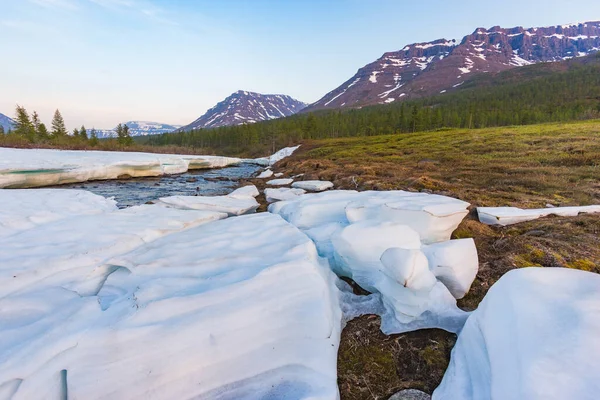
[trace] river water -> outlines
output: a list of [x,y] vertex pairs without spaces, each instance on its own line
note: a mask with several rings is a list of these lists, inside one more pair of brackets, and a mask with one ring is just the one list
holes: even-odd
[[240,164],[240,165],[217,169],[188,171],[184,174],[145,178],[139,178],[119,180],[96,181],[56,186],[60,188],[67,188],[84,189],[99,195],[116,199],[119,209],[142,204],[162,197],[179,195],[186,196],[203,195],[212,196],[228,194],[238,187],[238,180],[254,176],[262,167],[252,164]]

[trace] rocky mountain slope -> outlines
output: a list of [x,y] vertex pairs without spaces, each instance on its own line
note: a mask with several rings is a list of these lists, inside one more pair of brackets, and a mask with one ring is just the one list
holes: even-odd
[[[174,131],[181,127],[181,125],[172,125],[160,123],[143,121],[129,121],[122,124],[129,126],[131,136],[146,136],[166,133]],[[116,128],[109,130],[96,130],[98,138],[103,138],[116,137]]]
[[0,126],[2,126],[4,128],[5,132],[12,128],[12,127],[14,124],[14,120],[13,120],[9,117],[1,113],[0,114]]
[[214,128],[224,126],[239,125],[247,123],[251,123],[285,117],[295,114],[304,108],[306,104],[286,95],[276,95],[262,94],[240,90],[234,93],[209,110],[203,115],[193,122],[180,129],[187,130],[205,128]]
[[521,66],[542,62],[559,61],[587,55],[600,50],[600,21],[550,27],[525,29],[521,27],[506,29],[497,26],[489,29],[478,28],[471,34],[464,37],[460,43],[453,40],[442,39],[431,42],[408,45],[399,51],[386,53],[376,61],[362,68],[350,79],[315,103],[308,106],[303,111],[382,104],[413,98],[429,96],[450,91],[458,87],[470,77],[479,73],[494,73]]

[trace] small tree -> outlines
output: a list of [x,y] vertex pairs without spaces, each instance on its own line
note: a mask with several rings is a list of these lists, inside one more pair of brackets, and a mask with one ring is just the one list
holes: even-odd
[[6,134],[5,133],[4,126],[0,125],[0,135]]
[[31,120],[33,127],[36,133],[39,131],[39,127],[40,123],[39,117],[36,111],[34,111],[32,115]]
[[31,141],[34,139],[35,131],[31,120],[27,112],[24,107],[17,105],[16,108],[16,116],[15,121],[14,134],[24,137]]
[[79,132],[80,138],[85,141],[89,140],[88,139],[87,131],[86,130],[85,126],[82,125]]
[[64,120],[58,108],[55,112],[52,122],[52,136],[55,137],[62,137],[67,135],[67,131],[65,125]]
[[79,131],[76,127],[73,131],[73,136],[74,138],[78,138],[80,134],[79,135]]
[[44,123],[40,123],[38,129],[37,133],[39,137],[43,139],[47,139],[49,137],[49,133]]
[[96,130],[94,128],[91,130],[90,137],[90,145],[93,146],[97,146],[99,143]]
[[123,124],[119,124],[116,129],[117,137],[117,141],[119,145],[124,146],[129,146],[133,143],[133,139],[131,137],[129,133],[129,128],[127,125]]
[[124,144],[127,146],[131,146],[133,143],[133,139],[131,136],[129,132],[129,127],[126,125],[124,125],[123,128]]

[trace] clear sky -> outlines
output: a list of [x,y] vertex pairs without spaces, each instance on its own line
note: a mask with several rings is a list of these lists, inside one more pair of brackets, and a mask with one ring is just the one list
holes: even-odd
[[139,0],[0,0],[0,112],[13,117],[15,104],[23,105],[30,111],[37,110],[44,122],[49,123],[54,110],[59,107],[70,128],[83,124],[88,127],[109,128],[128,120],[146,120],[176,124],[188,124],[216,103],[238,89],[268,93],[283,93],[309,103],[315,101],[353,75],[357,69],[379,57],[382,53],[403,48],[406,44],[443,38],[458,39],[480,27],[542,26],[600,20],[600,0],[512,0],[492,1],[410,0]]

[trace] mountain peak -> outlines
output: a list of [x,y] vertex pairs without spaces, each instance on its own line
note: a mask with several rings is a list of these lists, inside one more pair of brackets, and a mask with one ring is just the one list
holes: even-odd
[[238,125],[274,119],[289,116],[296,113],[304,108],[306,104],[290,97],[290,96],[278,94],[263,94],[241,90],[238,90],[210,109],[206,113],[190,124],[180,129],[187,130],[205,128],[214,128],[223,126]]

